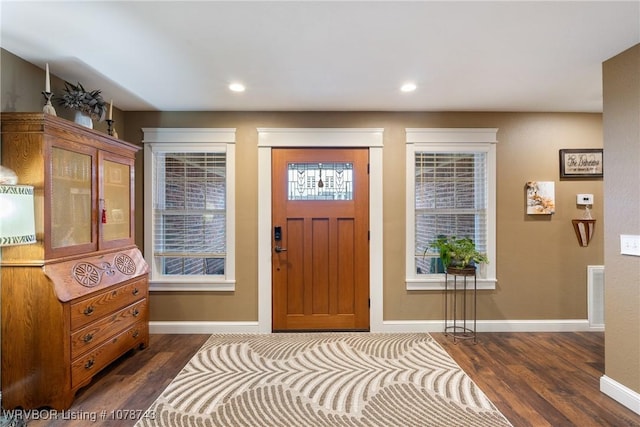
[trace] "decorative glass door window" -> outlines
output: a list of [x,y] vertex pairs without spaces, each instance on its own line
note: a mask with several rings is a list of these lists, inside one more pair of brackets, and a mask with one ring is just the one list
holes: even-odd
[[317,163],[292,163],[288,164],[288,200],[294,201],[299,200],[353,200],[353,164],[349,162],[335,162]]

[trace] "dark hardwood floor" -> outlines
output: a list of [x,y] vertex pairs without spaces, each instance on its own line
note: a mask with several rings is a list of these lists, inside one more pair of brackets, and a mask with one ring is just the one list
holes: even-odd
[[[432,334],[515,427],[614,426],[640,426],[640,416],[599,392],[599,380],[604,370],[604,333],[478,333],[478,345],[467,342],[454,343],[442,334]],[[118,426],[132,426],[207,339],[208,335],[151,335],[150,348],[127,355],[98,375],[90,385],[80,390],[71,409],[57,416],[67,419],[28,421],[28,427],[51,426],[55,427]]]
[[469,341],[453,343],[451,339],[443,334],[431,334],[436,339],[515,427],[572,426],[586,427],[593,426],[640,426],[640,416],[599,391],[599,381],[604,372],[604,333],[596,332],[574,333],[479,333],[477,345]]
[[[151,334],[149,348],[130,352],[98,374],[89,385],[79,390],[71,408],[67,411],[49,414],[42,410],[41,414],[50,419],[32,420],[27,422],[27,427],[82,427],[105,426],[122,427],[133,426],[171,381],[181,370],[207,339],[210,335],[179,335]],[[26,414],[33,414],[32,410]]]

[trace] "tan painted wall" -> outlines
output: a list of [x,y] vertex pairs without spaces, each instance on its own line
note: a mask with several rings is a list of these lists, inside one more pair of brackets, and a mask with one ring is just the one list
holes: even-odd
[[[603,263],[603,181],[559,181],[558,149],[602,147],[602,116],[597,114],[463,113],[356,113],[352,112],[304,113],[126,112],[113,109],[120,137],[136,144],[142,140],[141,127],[237,127],[237,151],[238,167],[236,205],[237,286],[235,293],[174,293],[154,294],[151,299],[152,320],[257,320],[257,127],[384,127],[384,232],[384,319],[441,319],[442,294],[435,292],[409,292],[405,290],[403,256],[405,245],[405,167],[404,128],[409,127],[498,127],[497,262],[498,290],[483,291],[479,298],[479,319],[586,319],[586,265]],[[0,99],[2,111],[39,111],[42,106],[41,88],[45,71],[3,50]],[[551,217],[527,217],[524,213],[524,183],[530,180],[551,180],[556,182],[557,213]],[[594,216],[598,221],[594,239],[587,249],[578,246],[570,220],[581,215],[575,204],[576,193],[593,193],[595,197]],[[142,155],[137,160],[137,243],[143,245]],[[52,78],[52,89],[59,93],[63,86],[62,80]],[[57,108],[61,116],[67,112]]]
[[[479,319],[585,319],[587,315],[586,266],[603,264],[602,180],[559,181],[558,150],[562,148],[602,148],[601,114],[463,113],[306,112],[302,113],[131,112],[126,114],[126,140],[140,143],[142,127],[237,127],[237,164],[236,196],[237,291],[233,294],[155,294],[151,301],[152,320],[257,320],[257,127],[384,127],[383,173],[384,181],[384,320],[442,319],[442,295],[438,292],[409,292],[405,290],[404,255],[405,241],[405,140],[404,129],[408,127],[498,127],[497,262],[498,290],[483,291],[479,298]],[[557,213],[550,217],[532,217],[525,214],[524,184],[531,180],[556,181]],[[570,221],[583,213],[575,206],[576,193],[593,193],[595,198],[594,216],[598,221],[594,239],[588,248],[579,247]],[[143,228],[140,220],[137,229]]]
[[[45,100],[42,94],[45,84],[45,64],[34,65],[18,57],[5,49],[0,49],[0,64],[1,68],[0,77],[0,111],[7,112],[31,112],[42,111]],[[63,93],[64,81],[56,76],[55,69],[50,65],[50,74],[51,90],[54,94],[52,101],[57,116],[72,120],[75,112],[58,105],[59,95]],[[124,116],[121,110],[116,107],[113,110],[113,116],[118,133],[122,133],[120,129],[124,129]],[[106,133],[107,127],[106,122],[94,122],[94,129]],[[105,100],[109,101],[109,94],[103,93]],[[100,89],[100,88],[86,88],[89,90]]]
[[607,215],[604,252],[606,265],[605,280],[605,315],[607,331],[605,345],[605,375],[640,394],[640,257],[620,255],[620,234],[640,234],[640,44],[603,63],[604,112],[603,116],[606,178],[605,183],[605,211]]

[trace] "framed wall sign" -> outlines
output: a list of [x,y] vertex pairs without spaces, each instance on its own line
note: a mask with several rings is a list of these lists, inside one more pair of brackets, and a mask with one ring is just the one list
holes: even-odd
[[599,178],[603,177],[603,149],[561,149],[559,152],[560,174],[560,178]]

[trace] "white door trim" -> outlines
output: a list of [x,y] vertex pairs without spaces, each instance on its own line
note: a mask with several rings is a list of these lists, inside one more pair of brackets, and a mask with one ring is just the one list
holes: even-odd
[[296,147],[309,148],[324,147],[335,148],[368,147],[370,168],[369,178],[370,272],[370,330],[375,333],[383,330],[383,266],[382,251],[383,247],[382,196],[382,167],[383,129],[379,128],[258,128],[258,320],[260,332],[268,333],[272,331],[272,297],[271,208],[272,204],[271,191],[271,151],[273,147]]

